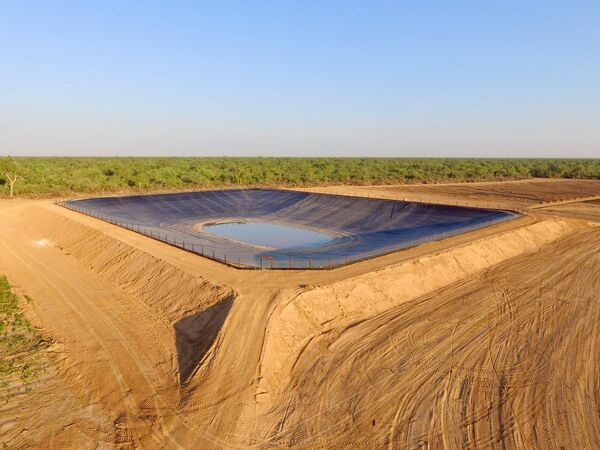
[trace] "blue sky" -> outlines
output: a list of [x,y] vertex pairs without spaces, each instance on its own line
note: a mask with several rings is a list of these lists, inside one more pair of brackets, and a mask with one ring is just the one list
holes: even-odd
[[0,154],[25,155],[224,155],[357,156],[477,156],[600,157],[600,1],[477,1],[361,2],[341,1],[205,2],[54,2],[0,1]]

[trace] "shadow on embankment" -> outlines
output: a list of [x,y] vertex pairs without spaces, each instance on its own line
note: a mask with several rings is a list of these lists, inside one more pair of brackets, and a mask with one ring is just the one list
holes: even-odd
[[184,318],[175,323],[176,345],[180,383],[183,384],[193,375],[199,363],[207,352],[217,336],[233,304],[234,296],[231,295],[220,302],[204,310]]

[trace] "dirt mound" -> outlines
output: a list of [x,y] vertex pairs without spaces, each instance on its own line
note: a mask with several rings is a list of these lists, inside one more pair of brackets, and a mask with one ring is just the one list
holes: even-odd
[[[32,442],[39,442],[39,448],[48,448],[65,439],[71,443],[60,448],[82,448],[69,433],[64,416],[85,427],[90,418],[99,427],[90,438],[97,446],[99,442],[122,443],[122,436],[129,436],[140,448],[175,447],[174,430],[189,430],[195,442],[199,439],[194,428],[186,423],[180,408],[181,395],[188,389],[180,387],[207,359],[206,354],[227,318],[237,295],[233,290],[207,280],[199,272],[188,272],[93,227],[93,222],[80,221],[78,215],[65,216],[58,208],[40,203],[15,201],[5,203],[0,218],[0,264],[15,287],[32,298],[31,308],[45,334],[58,344],[53,345],[52,362],[56,368],[56,384],[46,384],[49,391],[31,392],[28,403],[41,406],[34,411],[27,410],[39,422],[53,421],[44,429],[52,431],[30,435]],[[54,405],[63,395],[61,389],[72,392],[75,397],[72,416],[58,415]],[[15,415],[14,431],[21,432],[26,426],[25,419]]]
[[50,244],[56,246],[126,293],[132,299],[141,300],[150,310],[157,319],[168,325],[172,332],[171,336],[165,338],[174,343],[179,381],[183,383],[194,373],[225,321],[236,295],[232,289],[221,286],[196,275],[185,272],[170,264],[90,227],[66,217],[41,208],[27,209],[24,218],[35,224],[44,224],[44,233]]
[[598,407],[600,403],[598,342],[600,337],[600,310],[598,302],[600,287],[600,235],[597,229],[588,228],[570,233],[534,252],[512,258],[489,269],[344,328],[315,335],[295,364],[287,386],[261,421],[262,437],[274,447],[313,448],[505,448],[591,449],[600,447]]
[[[405,263],[328,285],[298,291],[287,300],[281,302],[271,317],[266,334],[261,373],[261,393],[277,395],[287,383],[290,371],[309,343],[317,336],[333,329],[343,329],[354,326],[366,318],[449,284],[523,253],[532,252],[541,246],[557,239],[576,227],[571,222],[560,220],[548,220]],[[266,400],[269,395],[261,395],[261,399]]]
[[173,323],[187,316],[204,310],[224,300],[234,298],[234,292],[230,289],[216,284],[201,277],[187,273],[172,265],[126,244],[99,231],[63,216],[40,208],[33,210],[29,209],[25,213],[31,223],[43,225],[43,232],[52,243],[71,255],[100,275],[115,284],[128,294],[142,300],[163,320]]

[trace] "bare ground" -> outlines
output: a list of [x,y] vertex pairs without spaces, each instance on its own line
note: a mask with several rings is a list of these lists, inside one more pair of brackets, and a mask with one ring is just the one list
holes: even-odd
[[540,210],[550,215],[555,215],[565,217],[569,217],[596,222],[600,222],[600,200],[587,200],[589,201],[571,202],[545,207]]
[[358,447],[389,448],[597,448],[600,444],[598,408],[600,400],[598,341],[600,329],[598,299],[600,288],[600,236],[595,229],[574,233],[542,248],[538,252],[511,259],[493,268],[354,323],[315,335],[306,345],[290,373],[290,379],[269,410],[271,428],[264,433],[277,444],[316,448],[341,448],[351,443]]
[[442,184],[424,185],[348,186],[333,186],[307,189],[313,191],[339,193],[348,195],[371,196],[386,198],[394,198],[439,203],[498,208],[507,208],[526,209],[531,207],[577,200],[600,198],[600,180],[544,179],[529,179],[531,180]]
[[539,209],[519,220],[335,270],[319,272],[257,272],[232,269],[99,221],[62,209],[43,201],[4,201],[0,203],[0,270],[24,293],[34,299],[27,314],[54,342],[47,353],[50,374],[31,390],[0,406],[0,417],[9,419],[0,440],[10,448],[209,448],[288,447],[309,448],[599,448],[600,444],[600,389],[598,345],[600,341],[600,229],[585,221]]

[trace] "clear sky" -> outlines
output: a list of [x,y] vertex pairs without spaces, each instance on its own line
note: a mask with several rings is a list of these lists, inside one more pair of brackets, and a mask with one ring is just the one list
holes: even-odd
[[0,155],[200,155],[381,156],[473,156],[600,157],[600,1],[511,0],[497,1],[291,1],[143,1],[0,1]]

